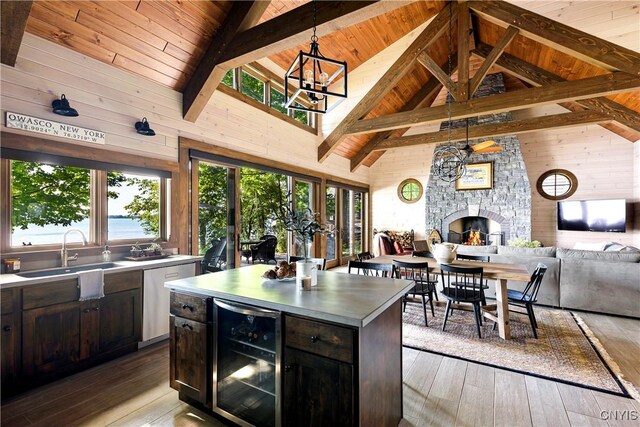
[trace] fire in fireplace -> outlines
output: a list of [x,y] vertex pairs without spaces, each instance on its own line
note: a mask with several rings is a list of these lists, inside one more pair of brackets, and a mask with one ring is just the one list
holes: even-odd
[[480,246],[485,244],[481,237],[481,233],[479,230],[475,230],[471,229],[470,231],[469,229],[468,237],[467,241],[462,244],[466,245],[475,246]]
[[484,217],[474,216],[471,216],[462,218],[463,240],[466,235],[467,239],[462,243],[466,245],[480,246],[486,244],[486,237],[489,231],[488,226],[488,219]]

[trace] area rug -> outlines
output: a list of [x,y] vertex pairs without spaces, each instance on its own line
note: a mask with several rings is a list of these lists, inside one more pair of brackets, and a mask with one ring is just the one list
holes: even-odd
[[534,339],[527,315],[510,312],[512,340],[502,340],[489,320],[483,321],[482,338],[478,338],[473,313],[456,309],[447,322],[446,331],[442,331],[445,307],[436,306],[435,318],[428,309],[429,327],[425,326],[421,303],[409,303],[403,315],[403,346],[471,361],[605,392],[638,399],[638,394],[631,384],[623,380],[618,368],[583,322],[574,314],[568,311],[547,309],[536,307],[535,312],[538,323],[538,339]]

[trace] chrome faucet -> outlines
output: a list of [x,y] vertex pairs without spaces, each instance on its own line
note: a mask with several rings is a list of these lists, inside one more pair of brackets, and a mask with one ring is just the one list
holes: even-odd
[[64,233],[61,253],[62,267],[68,267],[68,261],[74,261],[78,259],[78,255],[77,253],[72,257],[68,257],[67,251],[66,244],[67,235],[72,232],[79,232],[82,237],[82,242],[83,246],[87,246],[87,240],[83,232],[79,229],[73,228],[75,229],[70,229]]

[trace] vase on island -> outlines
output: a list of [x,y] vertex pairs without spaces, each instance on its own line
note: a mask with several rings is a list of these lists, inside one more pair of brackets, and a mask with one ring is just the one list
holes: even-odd
[[296,262],[296,285],[300,288],[307,290],[312,286],[317,286],[317,264],[309,258],[308,254],[311,253],[312,238],[307,237],[306,239],[301,239],[304,252],[304,259]]

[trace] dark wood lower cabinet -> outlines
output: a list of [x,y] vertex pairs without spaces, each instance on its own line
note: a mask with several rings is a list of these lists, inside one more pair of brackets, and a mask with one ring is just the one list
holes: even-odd
[[99,352],[107,352],[123,346],[136,343],[140,340],[141,332],[142,307],[141,294],[140,289],[131,289],[133,290],[124,291],[106,295],[103,299],[99,300]]
[[170,319],[170,386],[180,392],[180,394],[204,404],[210,402],[210,368],[212,361],[210,357],[209,346],[210,341],[209,337],[211,333],[206,323],[198,322],[171,314]]
[[23,337],[22,342],[23,354],[22,371],[25,376],[30,377],[42,374],[48,374],[72,364],[77,363],[80,359],[80,303],[77,301],[29,310],[23,312]]
[[[86,301],[78,301],[79,293],[76,280],[65,280],[13,289],[15,295],[22,295],[22,302],[18,297],[14,314],[2,313],[2,370],[3,396],[8,396],[67,374],[135,350],[141,337],[142,307],[142,270],[105,275],[105,297]],[[17,366],[15,360],[21,360]],[[4,381],[11,378],[15,381]]]
[[10,313],[8,314],[2,314],[0,322],[0,330],[1,338],[0,342],[1,348],[1,359],[0,370],[1,376],[0,380],[4,389],[9,382],[14,381],[17,372],[16,361],[16,325],[14,321],[14,315]]
[[289,426],[315,425],[328,426],[336,424],[336,420],[340,420],[339,425],[344,426],[354,426],[354,378],[353,365],[324,357],[308,353],[287,347],[285,351],[284,378],[284,425]]

